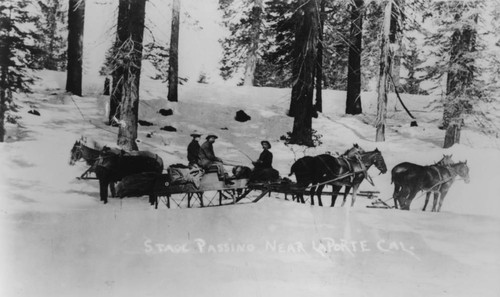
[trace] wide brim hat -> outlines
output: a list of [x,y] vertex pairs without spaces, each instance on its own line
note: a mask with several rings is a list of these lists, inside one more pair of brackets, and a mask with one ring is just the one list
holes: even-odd
[[201,134],[195,133],[190,134],[191,137],[201,137]]
[[269,147],[270,149],[272,147],[269,141],[265,140],[261,141],[261,143],[262,144],[266,143]]
[[213,138],[217,139],[218,137],[218,136],[210,134],[210,136],[209,134],[206,138],[208,141],[208,139]]

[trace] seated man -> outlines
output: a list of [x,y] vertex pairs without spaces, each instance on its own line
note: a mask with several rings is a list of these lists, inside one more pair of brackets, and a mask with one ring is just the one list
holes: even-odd
[[187,150],[187,157],[189,162],[189,166],[199,165],[199,155],[200,147],[199,140],[201,136],[200,134],[194,133],[190,136],[194,138],[192,140],[189,144]]
[[250,181],[268,181],[275,180],[279,178],[279,174],[272,166],[273,154],[268,150],[272,147],[269,142],[264,139],[261,143],[263,151],[260,155],[258,160],[251,163],[255,166],[250,176]]
[[220,180],[224,180],[227,184],[232,184],[231,182],[226,182],[227,175],[226,176],[222,161],[220,158],[216,157],[213,148],[213,144],[218,137],[215,135],[208,135],[205,142],[201,146],[199,152],[199,164],[203,169],[207,170],[211,167],[217,167],[217,172]]

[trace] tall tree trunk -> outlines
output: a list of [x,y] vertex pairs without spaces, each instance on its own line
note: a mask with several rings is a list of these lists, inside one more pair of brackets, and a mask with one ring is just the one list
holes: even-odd
[[[114,123],[113,118],[120,119],[120,109],[119,107],[122,100],[123,84],[124,77],[123,79],[124,70],[122,64],[114,63],[118,65],[116,65],[113,70],[112,75],[112,89],[110,99],[109,123],[110,125]],[[130,34],[129,29],[129,16],[130,0],[120,0],[118,10],[117,31],[116,38],[114,46],[114,52],[118,53],[126,40],[128,39]]]
[[[445,148],[450,147],[454,144],[459,142],[461,130],[463,123],[462,115],[464,111],[470,107],[470,103],[466,102],[469,96],[467,94],[468,90],[473,83],[475,67],[473,58],[469,53],[476,51],[476,37],[477,33],[475,29],[468,26],[456,30],[452,36],[451,40],[450,67],[447,78],[447,92],[444,105],[443,116],[443,128],[447,128],[444,144]],[[461,17],[457,15],[457,19]],[[477,18],[473,21],[477,22]]]
[[179,27],[180,5],[180,0],[173,0],[172,12],[171,35],[169,55],[169,66],[168,79],[169,83],[168,96],[167,95],[168,101],[174,102],[178,102],[178,59],[179,37]]
[[385,141],[385,129],[387,109],[388,76],[391,69],[391,61],[389,44],[390,42],[389,38],[392,6],[392,0],[388,0],[385,8],[383,30],[381,40],[380,70],[377,91],[378,89],[376,128],[376,141],[378,142]]
[[323,112],[322,96],[323,78],[323,48],[324,26],[326,15],[325,8],[326,0],[320,0],[320,22],[318,30],[318,40],[316,64],[316,98],[315,111],[319,112]]
[[294,76],[298,78],[294,83],[292,90],[292,97],[296,94],[296,108],[294,118],[293,130],[291,136],[290,143],[309,146],[313,146],[312,133],[313,99],[315,70],[319,18],[318,9],[320,0],[302,0],[300,7],[302,17],[297,25],[296,30],[294,46],[295,55],[294,70],[299,71]]
[[121,123],[119,131],[117,144],[127,150],[138,150],[137,143],[136,145],[139,102],[140,79],[142,59],[143,38],[145,15],[145,0],[130,0],[129,27],[130,37],[123,46],[129,54],[125,63],[124,72],[124,76],[123,95],[121,107]]
[[362,9],[364,4],[364,0],[355,0],[353,4],[351,4],[351,25],[349,47],[348,76],[347,90],[346,107],[346,114],[353,114],[353,115],[362,113],[361,94],[361,63],[362,41],[362,22],[363,18],[362,13]]
[[246,86],[253,86],[255,82],[254,80],[255,76],[255,71],[258,59],[258,51],[260,40],[261,22],[263,7],[263,0],[254,0],[252,9],[251,14],[251,23],[250,44],[248,52],[246,61],[244,78],[243,85]]
[[70,92],[81,97],[82,93],[82,73],[83,51],[84,22],[85,12],[85,0],[69,0],[68,19],[68,46],[67,55],[68,57],[67,72],[66,91]]
[[401,62],[403,50],[402,46],[403,20],[403,16],[404,0],[393,0],[391,19],[390,35],[389,39],[392,46],[393,51],[392,56],[392,67],[391,74],[395,85],[390,84],[390,90],[393,91],[397,90],[399,93],[400,89],[400,76]]

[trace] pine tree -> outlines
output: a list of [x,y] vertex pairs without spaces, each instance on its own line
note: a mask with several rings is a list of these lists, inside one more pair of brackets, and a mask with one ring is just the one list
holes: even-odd
[[70,92],[78,96],[82,96],[82,73],[83,51],[84,18],[85,16],[85,0],[69,0],[68,15],[68,36],[67,65],[67,72],[66,91]]
[[275,87],[291,87],[293,83],[291,69],[293,59],[292,52],[297,16],[296,11],[298,7],[298,1],[282,0],[271,0],[265,3],[265,22],[268,28],[263,33],[264,39],[268,41],[262,44],[263,51],[262,60],[257,66],[255,79],[257,85]]
[[491,55],[490,49],[494,47],[485,33],[489,25],[494,30],[498,27],[490,25],[491,19],[494,19],[495,7],[490,1],[477,0],[479,1],[457,1],[450,3],[446,1],[440,1],[432,2],[429,15],[433,25],[434,30],[427,36],[426,47],[430,49],[428,55],[430,59],[438,62],[425,68],[429,79],[433,80],[439,86],[442,82],[446,90],[442,97],[443,107],[443,118],[440,128],[447,129],[444,147],[448,147],[460,141],[460,133],[467,115],[475,113],[474,108],[477,102],[491,100],[491,87],[495,78],[498,78],[498,72],[493,70],[492,66],[495,65],[495,55]]
[[325,21],[323,46],[324,50],[323,65],[323,87],[326,89],[346,90],[347,89],[349,40],[350,25],[348,9],[350,2],[346,1],[326,1],[326,16]]
[[5,137],[5,130],[4,125],[6,112],[12,107],[12,92],[30,92],[29,84],[33,83],[34,78],[27,73],[27,69],[32,67],[34,61],[34,57],[40,54],[39,49],[34,46],[40,38],[38,34],[26,28],[28,24],[34,24],[36,20],[32,13],[34,7],[30,6],[30,1],[24,0],[12,0],[12,1],[0,3],[0,142],[3,142]]
[[50,0],[46,1],[37,1],[42,14],[42,19],[39,26],[41,34],[41,38],[39,46],[44,52],[37,62],[42,67],[46,69],[60,71],[66,69],[66,38],[62,35],[68,31],[63,26],[66,22],[66,15],[63,10],[60,0]]
[[313,96],[318,36],[319,20],[319,0],[301,0],[299,8],[297,12],[299,20],[296,27],[293,51],[293,70],[294,84],[292,88],[290,113],[294,118],[293,130],[290,136],[290,143],[295,144],[310,146],[314,145],[312,138]]
[[229,3],[223,3],[222,7],[224,12],[224,24],[229,30],[230,34],[220,42],[223,48],[223,55],[221,71],[223,78],[228,79],[236,75],[241,76],[243,85],[255,85],[255,73],[262,55],[262,49],[264,40],[261,33],[265,30],[263,13],[264,9],[264,5],[263,0],[236,0]]

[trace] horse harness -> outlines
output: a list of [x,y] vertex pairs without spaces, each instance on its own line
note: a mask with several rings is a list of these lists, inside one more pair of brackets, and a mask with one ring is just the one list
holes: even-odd
[[[426,189],[427,192],[434,191],[433,189],[436,187],[440,186],[445,183],[449,181],[454,179],[457,175],[457,174],[454,170],[450,170],[452,167],[448,165],[431,165],[433,166],[428,166],[434,169],[437,173],[440,181],[435,184],[430,188],[427,191]],[[449,177],[450,178],[444,179],[443,178],[438,168],[437,169],[438,166],[445,167],[443,168],[447,169],[451,176]]]
[[357,171],[356,172],[354,166],[350,163],[353,158],[349,158],[346,156],[335,157],[338,159],[342,159],[347,166],[349,171],[350,172],[330,180],[312,185],[312,187],[316,187],[322,185],[328,184],[348,177],[350,178],[350,183],[353,183],[356,174],[359,173],[364,173],[366,179],[374,186],[373,180],[372,179],[369,175],[367,171],[367,169],[364,163],[362,162],[360,154],[356,154],[354,159],[356,160],[358,164],[361,168],[361,170]]

